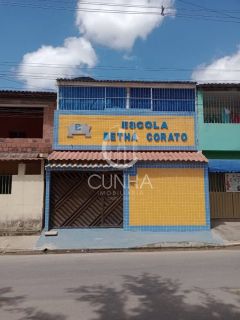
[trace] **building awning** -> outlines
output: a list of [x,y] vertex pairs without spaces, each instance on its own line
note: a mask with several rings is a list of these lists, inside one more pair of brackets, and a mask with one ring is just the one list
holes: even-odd
[[240,160],[232,159],[226,159],[228,160],[220,159],[210,159],[208,164],[209,170],[209,172],[240,172]]
[[107,152],[99,151],[54,151],[49,155],[48,160],[51,162],[72,162],[93,161],[97,161],[104,162],[109,160],[112,161],[130,161],[134,160],[139,161],[147,161],[180,162],[196,162],[207,163],[207,158],[200,152],[171,152],[149,151],[135,151],[105,151]]
[[47,154],[31,153],[16,153],[0,152],[0,161],[15,161],[32,160],[40,160],[46,158],[47,158]]

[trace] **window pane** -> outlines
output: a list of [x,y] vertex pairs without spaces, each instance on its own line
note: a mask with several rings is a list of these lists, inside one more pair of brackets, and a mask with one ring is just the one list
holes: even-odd
[[108,87],[60,87],[59,92],[59,109],[64,110],[104,110],[106,106],[106,108],[126,108],[126,88]]
[[130,108],[137,109],[151,109],[151,89],[149,88],[131,88],[130,91]]
[[153,105],[153,111],[180,112],[193,112],[195,109],[195,90],[193,89],[182,89],[162,88],[154,88],[152,89]]
[[126,88],[107,87],[106,90],[106,108],[125,108],[126,106],[126,100],[127,92]]
[[151,109],[151,100],[149,99],[130,99],[130,108],[135,109]]
[[151,89],[149,88],[131,88],[130,91],[130,97],[133,98],[151,98]]

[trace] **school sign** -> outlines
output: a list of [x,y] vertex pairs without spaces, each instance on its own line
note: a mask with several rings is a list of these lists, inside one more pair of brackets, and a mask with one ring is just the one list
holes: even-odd
[[195,149],[195,120],[194,116],[178,116],[166,115],[168,116],[153,115],[136,116],[130,115],[101,115],[59,114],[56,120],[57,139],[55,147],[59,146],[71,149],[81,146],[82,149],[92,147],[99,149],[104,145],[110,148],[133,148],[139,149],[143,148],[154,149]]

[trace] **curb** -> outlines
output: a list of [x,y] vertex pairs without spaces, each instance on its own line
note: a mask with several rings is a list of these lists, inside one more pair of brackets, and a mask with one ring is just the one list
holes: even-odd
[[169,244],[160,245],[156,246],[152,245],[141,247],[125,248],[89,249],[47,249],[49,248],[41,249],[16,249],[0,250],[0,256],[7,255],[38,255],[55,254],[78,253],[86,254],[87,253],[112,253],[117,252],[115,253],[128,252],[140,252],[175,251],[189,251],[202,250],[200,251],[207,250],[221,250],[240,249],[240,242],[235,243],[228,243],[220,245],[218,244],[200,244],[196,245],[188,244],[180,245],[182,244],[173,244],[169,245]]

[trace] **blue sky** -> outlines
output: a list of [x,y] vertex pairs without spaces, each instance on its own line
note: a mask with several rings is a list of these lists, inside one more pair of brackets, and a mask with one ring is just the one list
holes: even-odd
[[[0,89],[52,89],[49,81],[44,82],[44,78],[52,79],[62,75],[61,64],[69,66],[72,53],[74,62],[67,74],[73,76],[88,74],[97,78],[116,79],[177,80],[190,80],[194,71],[199,65],[204,64],[201,69],[196,71],[193,77],[199,81],[240,81],[240,55],[239,51],[240,39],[240,0],[193,0],[189,1],[153,0],[152,5],[159,6],[163,3],[166,7],[170,2],[173,17],[165,16],[161,22],[149,22],[149,29],[144,18],[139,22],[131,22],[126,30],[120,26],[116,26],[116,40],[110,29],[114,26],[114,22],[101,29],[101,20],[96,20],[96,31],[88,22],[96,16],[96,12],[86,13],[80,13],[80,22],[76,23],[76,5],[78,1],[27,1],[0,1],[0,37],[1,41],[0,68]],[[64,53],[67,58],[52,60],[45,51],[37,51],[44,45],[53,48],[63,48],[65,39],[75,37],[76,43],[67,48]],[[123,17],[120,22],[124,23],[124,14],[106,13],[106,20],[111,15],[113,19],[118,16]],[[145,0],[132,1],[133,5],[145,4],[144,10],[149,12]],[[23,58],[25,54],[39,52],[37,56],[33,55],[27,57],[24,66]],[[133,29],[136,35],[124,43]],[[34,63],[40,61],[37,70],[31,67]],[[57,55],[59,50],[54,49],[50,56]],[[109,3],[123,3],[122,0],[116,0]],[[143,32],[148,27],[147,36]],[[137,10],[134,7],[126,10]],[[105,4],[108,0],[100,0]],[[83,53],[82,45],[86,46]],[[56,61],[55,68],[52,61]],[[45,2],[47,7],[42,7]],[[84,8],[89,7],[86,3]],[[91,1],[95,3],[101,1]]]

